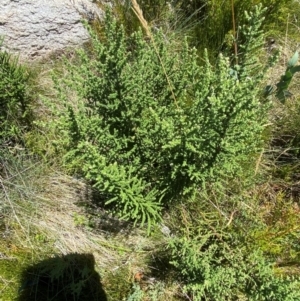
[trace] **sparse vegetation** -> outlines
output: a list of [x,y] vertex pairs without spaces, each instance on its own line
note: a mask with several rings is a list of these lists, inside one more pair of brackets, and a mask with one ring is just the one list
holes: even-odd
[[[0,54],[0,105],[1,109],[0,116],[0,140],[7,143],[9,140],[14,139],[21,135],[21,131],[26,123],[26,117],[29,113],[30,98],[28,92],[29,75],[25,67],[18,64],[18,59],[13,57],[7,51],[2,51]],[[0,48],[2,43],[0,39]]]
[[[295,33],[298,29],[299,1],[267,1],[267,12],[259,6],[252,6],[266,1],[230,1],[222,6],[219,1],[140,1],[143,16],[137,1],[117,1],[104,21],[90,24],[91,43],[71,56],[29,69],[4,51],[0,53],[0,219],[0,301],[61,300],[139,301],[230,300],[246,300],[289,301],[300,300],[299,129],[300,122],[298,73]],[[265,42],[272,32],[278,39],[275,51]],[[234,7],[236,28],[232,24],[232,3]],[[292,18],[294,23],[287,27]]]

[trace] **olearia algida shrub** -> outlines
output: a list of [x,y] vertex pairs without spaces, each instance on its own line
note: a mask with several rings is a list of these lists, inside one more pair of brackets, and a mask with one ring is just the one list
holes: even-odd
[[[101,41],[91,32],[93,50],[88,52],[80,51],[78,64],[67,63],[70,77],[63,80],[56,78],[55,80],[60,101],[65,105],[65,112],[60,109],[59,119],[55,121],[68,148],[66,160],[74,168],[85,176],[103,196],[107,204],[111,204],[115,213],[124,218],[150,225],[160,218],[161,209],[183,195],[188,195],[200,188],[202,183],[224,176],[229,177],[237,176],[243,169],[243,164],[256,153],[261,143],[261,133],[264,127],[267,106],[259,101],[258,95],[263,69],[259,64],[255,54],[263,43],[260,27],[262,20],[260,8],[256,8],[255,13],[247,15],[248,25],[240,29],[244,39],[244,45],[239,46],[242,52],[239,59],[239,66],[231,67],[229,59],[220,55],[216,67],[210,64],[207,54],[202,58],[198,57],[195,49],[189,49],[186,42],[179,52],[172,51],[172,40],[159,33],[154,35],[155,46],[139,30],[128,37],[108,12],[105,22],[105,38]],[[76,91],[78,100],[72,103],[68,98],[72,91]]]

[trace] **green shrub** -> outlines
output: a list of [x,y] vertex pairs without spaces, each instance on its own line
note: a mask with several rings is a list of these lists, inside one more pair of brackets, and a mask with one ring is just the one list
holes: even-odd
[[[159,33],[154,36],[155,46],[144,39],[140,30],[127,38],[122,27],[118,27],[115,22],[108,13],[105,24],[105,38],[101,43],[92,32],[93,58],[83,51],[79,52],[80,62],[75,65],[67,63],[70,76],[67,80],[55,79],[59,98],[66,108],[54,122],[61,131],[62,139],[68,146],[67,162],[74,168],[82,173],[102,194],[106,204],[113,204],[114,212],[126,219],[150,223],[159,219],[161,206],[172,202],[181,195],[193,193],[203,183],[223,176],[233,177],[243,172],[243,166],[260,146],[266,107],[258,100],[259,84],[263,75],[263,69],[259,64],[255,54],[262,44],[262,34],[260,30],[262,9],[257,8],[254,14],[246,15],[250,26],[241,27],[241,33],[244,37],[243,54],[236,69],[231,69],[228,58],[220,56],[215,67],[210,64],[206,54],[203,67],[199,65],[196,49],[189,49],[186,42],[181,53],[172,52],[172,42]],[[75,103],[69,101],[70,91],[76,91],[78,98]],[[54,108],[53,113],[59,111]]]
[[170,243],[170,248],[172,253],[171,262],[178,270],[184,282],[184,291],[190,295],[193,300],[216,300],[220,301],[224,300],[280,300],[291,301],[300,299],[299,289],[300,285],[298,281],[293,279],[276,277],[271,264],[267,261],[259,250],[255,251],[247,246],[240,237],[229,231],[224,232],[220,228],[215,231],[210,224],[204,226],[197,224],[191,226],[183,235],[173,238]]
[[[299,291],[300,286],[299,277],[285,277],[292,274],[287,271],[279,271],[275,263],[274,253],[270,256],[266,251],[272,251],[276,248],[281,248],[276,255],[282,260],[288,251],[297,249],[291,245],[292,239],[291,234],[291,224],[296,225],[297,217],[295,212],[291,216],[290,212],[279,213],[283,206],[276,208],[277,212],[266,212],[262,219],[261,212],[266,210],[255,204],[253,193],[241,190],[239,196],[235,193],[232,195],[220,193],[218,187],[211,187],[210,195],[200,192],[193,201],[189,200],[172,208],[168,220],[168,225],[172,234],[169,239],[168,248],[164,248],[164,255],[177,270],[179,279],[183,284],[183,291],[193,300],[228,300],[298,300],[300,296]],[[289,218],[287,226],[280,224],[285,217]],[[272,219],[273,224],[266,225],[264,218]],[[269,237],[271,232],[275,233],[273,237]],[[298,240],[294,236],[294,243]],[[277,214],[282,220],[278,220]],[[252,233],[257,234],[255,238]],[[289,237],[289,242],[285,239]]]
[[[26,110],[29,104],[29,98],[27,92],[27,88],[29,75],[24,66],[20,65],[17,58],[13,58],[7,51],[0,51],[0,125],[0,139],[6,138],[17,135],[20,128],[19,126],[25,116]],[[0,46],[1,48],[2,41],[0,41]]]

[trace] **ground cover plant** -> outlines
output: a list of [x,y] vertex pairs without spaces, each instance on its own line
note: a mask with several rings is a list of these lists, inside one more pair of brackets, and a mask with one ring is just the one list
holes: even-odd
[[[265,256],[262,249],[263,236],[252,238],[258,234],[259,228],[267,234],[269,230],[257,219],[252,216],[250,211],[241,200],[233,202],[232,198],[226,203],[226,207],[220,203],[218,208],[199,195],[198,201],[202,200],[202,204],[198,205],[194,201],[176,209],[176,213],[181,219],[181,225],[173,225],[173,229],[178,229],[170,240],[168,248],[170,253],[171,262],[178,270],[180,276],[184,283],[184,290],[192,300],[299,300],[299,281],[285,275],[275,275],[274,270],[274,258]],[[278,240],[287,241],[289,234],[281,236],[278,231]],[[274,243],[273,248],[276,244],[274,240],[266,245]],[[282,250],[276,254],[284,254]],[[220,213],[224,215],[220,219]]]

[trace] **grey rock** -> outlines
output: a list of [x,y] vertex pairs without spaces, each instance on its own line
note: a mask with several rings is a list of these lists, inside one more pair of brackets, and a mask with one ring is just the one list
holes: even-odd
[[1,48],[20,55],[20,60],[31,60],[43,58],[54,52],[63,50],[68,47],[75,47],[89,40],[89,36],[81,21],[83,18],[92,19],[97,17],[102,18],[104,13],[91,1],[87,0],[0,0],[0,36],[4,36],[4,40]]
[[169,237],[171,235],[171,231],[170,228],[163,224],[162,223],[160,229],[163,235]]

